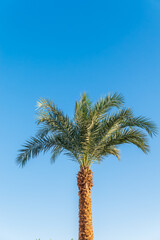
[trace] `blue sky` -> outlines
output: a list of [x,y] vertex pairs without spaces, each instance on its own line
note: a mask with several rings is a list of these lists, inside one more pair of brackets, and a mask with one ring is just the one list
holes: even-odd
[[[36,101],[41,97],[46,97],[51,99],[71,117],[73,116],[74,104],[85,90],[94,101],[110,92],[120,92],[125,96],[126,106],[132,107],[136,115],[144,115],[149,117],[159,125],[160,113],[159,109],[160,75],[160,0],[84,1],[30,1],[6,0],[0,2],[0,124],[1,128],[0,175],[0,240],[35,240],[39,238],[43,240],[62,240],[78,239],[78,191],[76,183],[76,175],[80,166],[61,155],[54,165],[50,165],[50,154],[41,155],[36,159],[31,160],[23,169],[17,167],[15,161],[18,150],[27,138],[35,134],[36,130],[35,119]],[[151,152],[145,156],[137,147],[125,145],[121,147],[121,163],[113,157],[106,158],[101,165],[93,165],[94,183],[92,195],[94,235],[95,239],[114,240],[160,240],[160,161],[159,156],[160,140],[159,136],[150,140]]]

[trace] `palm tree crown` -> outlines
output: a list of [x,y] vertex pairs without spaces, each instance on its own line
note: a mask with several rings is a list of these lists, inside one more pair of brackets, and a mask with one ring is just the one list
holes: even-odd
[[86,93],[81,96],[80,102],[76,102],[75,108],[74,119],[70,120],[59,108],[57,108],[53,102],[45,99],[41,99],[38,101],[37,120],[37,124],[41,126],[35,137],[31,137],[23,146],[17,158],[18,165],[24,166],[29,159],[37,156],[41,152],[51,151],[51,160],[53,163],[58,155],[63,152],[79,163],[81,167],[89,167],[96,161],[101,162],[102,159],[110,154],[115,155],[119,160],[120,156],[118,146],[124,143],[131,143],[140,148],[143,152],[147,153],[149,150],[147,135],[148,133],[151,137],[157,133],[157,129],[153,122],[146,118],[141,116],[137,117],[134,116],[132,110],[129,108],[124,108],[124,102],[123,97],[119,94],[109,94],[104,98],[102,98],[94,104],[91,102]]

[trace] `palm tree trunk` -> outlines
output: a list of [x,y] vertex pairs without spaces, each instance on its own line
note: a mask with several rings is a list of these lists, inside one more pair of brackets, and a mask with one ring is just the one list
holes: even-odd
[[93,185],[93,181],[92,170],[89,168],[88,167],[84,168],[81,167],[77,177],[77,183],[79,190],[79,240],[93,240],[93,234],[92,217],[91,198],[91,189]]

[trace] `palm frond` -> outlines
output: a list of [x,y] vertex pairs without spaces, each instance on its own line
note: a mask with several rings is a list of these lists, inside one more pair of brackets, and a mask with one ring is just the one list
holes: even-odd
[[45,99],[40,99],[38,103],[37,120],[37,124],[44,123],[49,126],[53,130],[51,131],[56,131],[64,133],[67,135],[69,133],[71,126],[68,116],[65,116],[61,110],[56,107],[54,103],[49,100]]
[[133,114],[131,109],[129,108],[126,109],[122,109],[116,113],[114,113],[108,116],[105,120],[100,123],[101,137],[100,135],[101,139],[100,141],[103,141],[111,135],[116,131],[122,128],[123,123],[125,123],[128,118],[132,119]]
[[55,143],[56,145],[54,138],[52,137],[31,137],[30,139],[26,141],[26,143],[21,147],[23,147],[20,151],[19,149],[19,154],[17,158],[17,163],[21,166],[23,167],[30,158],[33,158],[39,155],[40,152],[45,152],[49,150]]
[[146,134],[139,130],[131,129],[126,129],[124,130],[120,130],[115,133],[107,139],[106,145],[109,146],[116,145],[114,146],[120,145],[126,143],[131,143],[135,145],[139,148],[145,153],[147,153],[149,150],[149,148],[147,136]]
[[45,123],[42,123],[37,132],[36,137],[42,137],[46,136],[50,133],[55,133],[56,132],[52,126]]
[[56,158],[61,154],[63,150],[62,146],[56,145],[52,148],[51,155],[52,153],[51,159],[51,163],[55,163]]
[[92,157],[89,163],[91,166],[94,162],[98,161],[100,163],[104,157],[105,157],[109,155],[114,155],[119,161],[120,159],[120,153],[119,149],[115,146],[114,145],[110,146],[104,145],[101,149],[97,150],[96,153],[95,152],[93,159]]
[[155,124],[149,119],[145,117],[141,116],[137,117],[129,117],[123,122],[122,123],[122,128],[128,127],[132,128],[130,127],[136,127],[146,130],[148,134],[152,137],[153,135],[157,135],[158,131],[158,130]]
[[115,94],[106,94],[108,95],[104,98],[101,98],[99,102],[98,100],[97,103],[96,102],[93,108],[93,112],[98,114],[99,116],[103,116],[105,114],[114,107],[119,108],[121,108],[122,107],[124,103],[124,99],[122,95],[117,93],[113,93]]

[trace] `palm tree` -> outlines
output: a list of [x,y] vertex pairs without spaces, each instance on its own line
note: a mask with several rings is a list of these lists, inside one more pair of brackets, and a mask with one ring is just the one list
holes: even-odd
[[157,131],[155,124],[143,116],[135,117],[132,111],[130,108],[124,108],[124,102],[123,97],[119,94],[109,94],[104,98],[102,98],[94,104],[91,102],[86,93],[83,93],[81,97],[80,101],[75,103],[75,111],[73,120],[70,120],[68,116],[63,113],[53,102],[45,99],[41,99],[38,101],[37,122],[41,127],[38,131],[36,136],[27,141],[21,150],[17,158],[17,163],[23,167],[29,159],[38,156],[38,154],[42,152],[51,151],[51,161],[54,162],[55,160],[62,152],[70,157],[80,165],[80,169],[77,176],[77,183],[79,190],[79,240],[93,240],[92,214],[91,203],[91,189],[93,185],[91,165],[96,162],[100,163],[102,159],[110,155],[116,156],[119,161],[120,157],[118,146],[125,143],[131,143],[135,145],[145,153],[149,152],[149,147],[147,138],[147,134],[150,136],[156,135]]

